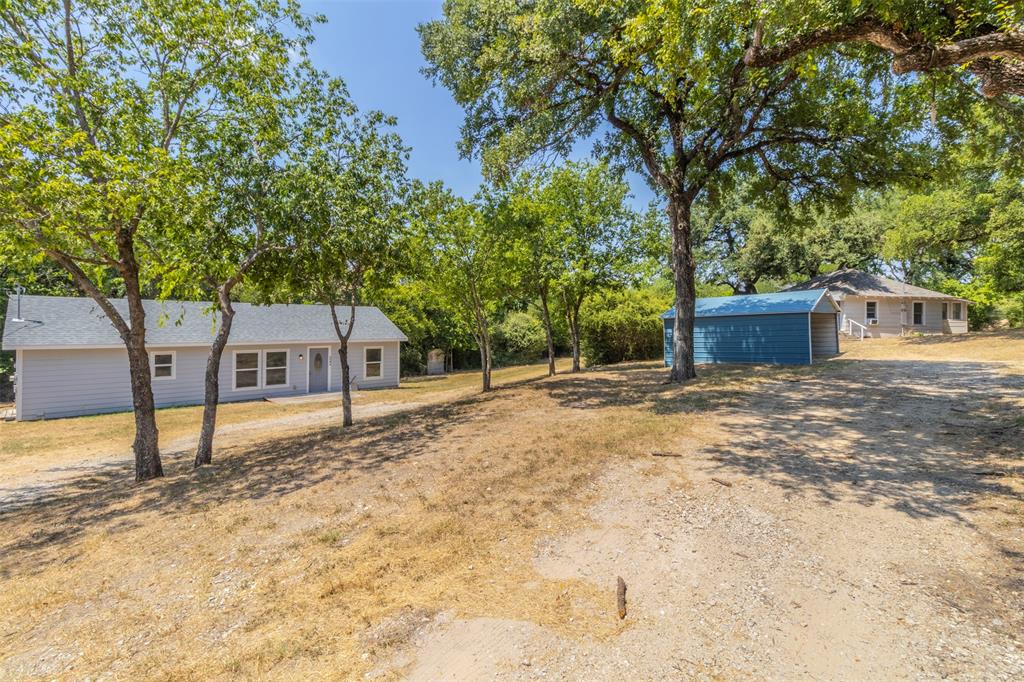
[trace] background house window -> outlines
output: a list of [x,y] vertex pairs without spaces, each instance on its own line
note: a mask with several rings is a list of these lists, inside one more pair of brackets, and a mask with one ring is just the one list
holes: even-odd
[[381,376],[382,368],[382,348],[367,348],[365,351],[365,357],[364,378],[376,378]]
[[962,303],[956,301],[953,305],[953,318],[951,319],[958,320],[963,320],[962,313]]
[[175,354],[173,351],[165,353],[153,353],[152,357],[153,379],[175,379]]
[[236,352],[234,356],[234,389],[256,388],[259,384],[259,353],[255,351],[250,352]]
[[265,351],[265,373],[264,386],[279,386],[286,385],[288,380],[288,352],[283,350],[281,351]]
[[941,314],[941,319],[945,321],[948,319],[948,303],[943,302],[941,308],[942,313]]
[[913,325],[924,325],[924,303],[916,300],[913,304]]
[[867,301],[866,304],[866,315],[865,313],[866,320],[877,320],[877,302],[873,301]]

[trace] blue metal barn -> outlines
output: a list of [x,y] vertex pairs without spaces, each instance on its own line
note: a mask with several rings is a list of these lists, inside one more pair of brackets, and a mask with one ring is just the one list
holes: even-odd
[[[697,299],[694,332],[694,359],[696,363],[733,363],[810,364],[814,359],[838,354],[838,315],[840,308],[826,289],[811,290]],[[664,356],[666,365],[672,365],[674,309],[661,315],[664,322]]]

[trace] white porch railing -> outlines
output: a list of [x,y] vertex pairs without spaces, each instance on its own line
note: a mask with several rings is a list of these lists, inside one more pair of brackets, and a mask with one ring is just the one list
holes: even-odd
[[[850,336],[855,336],[859,333],[859,340],[863,341],[865,333],[868,330],[866,326],[848,317],[844,317],[842,332]],[[854,331],[854,327],[858,328],[857,332]]]

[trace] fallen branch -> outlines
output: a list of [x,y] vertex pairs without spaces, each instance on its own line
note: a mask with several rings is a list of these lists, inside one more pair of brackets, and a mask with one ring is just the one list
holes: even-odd
[[1001,471],[992,470],[990,471],[976,471],[970,472],[976,476],[987,476],[1002,477],[1007,476],[1007,472]]
[[683,456],[677,453],[655,452],[651,452],[650,454],[655,457],[668,457],[679,458]]
[[626,583],[620,575],[617,579],[617,607],[620,620],[626,617]]
[[723,486],[730,487],[733,485],[731,482],[715,477],[711,477],[711,480]]

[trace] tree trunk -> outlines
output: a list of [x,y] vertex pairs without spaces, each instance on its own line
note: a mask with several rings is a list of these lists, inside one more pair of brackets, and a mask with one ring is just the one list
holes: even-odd
[[152,389],[149,358],[141,333],[137,339],[133,329],[131,343],[127,346],[129,362],[135,426],[135,435],[133,446],[135,461],[135,480],[139,482],[163,476],[158,443],[158,430],[155,417],[155,406]]
[[543,316],[543,320],[546,336],[548,363],[548,376],[552,376],[556,375],[555,354],[552,325],[548,302],[548,294],[547,287],[545,286],[540,289],[540,297]]
[[341,368],[342,396],[343,418],[343,426],[348,427],[353,425],[351,389],[351,380],[350,367],[348,357],[348,338],[343,338],[339,346],[339,357]]
[[124,282],[129,314],[129,327],[126,335],[122,335],[128,352],[136,432],[133,447],[135,458],[135,479],[139,482],[163,476],[158,440],[159,436],[155,416],[155,403],[153,397],[149,358],[145,343],[145,312],[142,300],[138,266],[130,231],[122,229],[117,232],[116,240],[121,264],[120,271]]
[[[48,248],[39,236],[34,237],[46,255],[66,270],[79,288],[96,302],[116,329],[126,348],[128,356],[134,415],[136,430],[133,448],[135,463],[135,479],[139,482],[163,476],[160,457],[149,359],[145,341],[145,311],[142,301],[138,263],[135,257],[132,230],[115,224],[115,239],[119,258],[116,267],[123,280],[129,313],[127,321],[95,283],[86,274],[72,257],[58,250]],[[136,220],[141,219],[141,209],[136,216]]]
[[351,377],[348,356],[349,347],[348,343],[354,328],[354,319],[356,310],[357,290],[350,291],[349,317],[347,323],[346,329],[343,333],[335,308],[336,304],[333,299],[328,299],[327,303],[330,309],[333,323],[339,342],[339,358],[342,372],[341,381],[343,416],[343,427],[352,426],[353,422],[351,398]]
[[223,352],[229,337],[235,313],[230,301],[229,293],[218,290],[218,302],[221,315],[221,325],[211,346],[206,368],[204,406],[201,430],[193,467],[199,467],[212,462],[213,444],[216,426],[216,419],[219,402],[219,373]]
[[570,334],[570,338],[572,350],[572,365],[571,372],[576,373],[581,372],[581,356],[580,343],[579,320],[579,303],[570,304],[566,297],[566,316]]
[[672,257],[671,261],[675,294],[674,306],[676,313],[673,325],[673,358],[670,377],[673,382],[682,383],[696,376],[694,364],[693,343],[696,292],[695,277],[695,262],[692,246],[691,219],[691,202],[689,198],[670,195],[667,208],[672,238]]
[[491,364],[491,353],[489,336],[485,336],[481,348],[482,372],[482,390],[485,392],[490,391],[492,387]]

